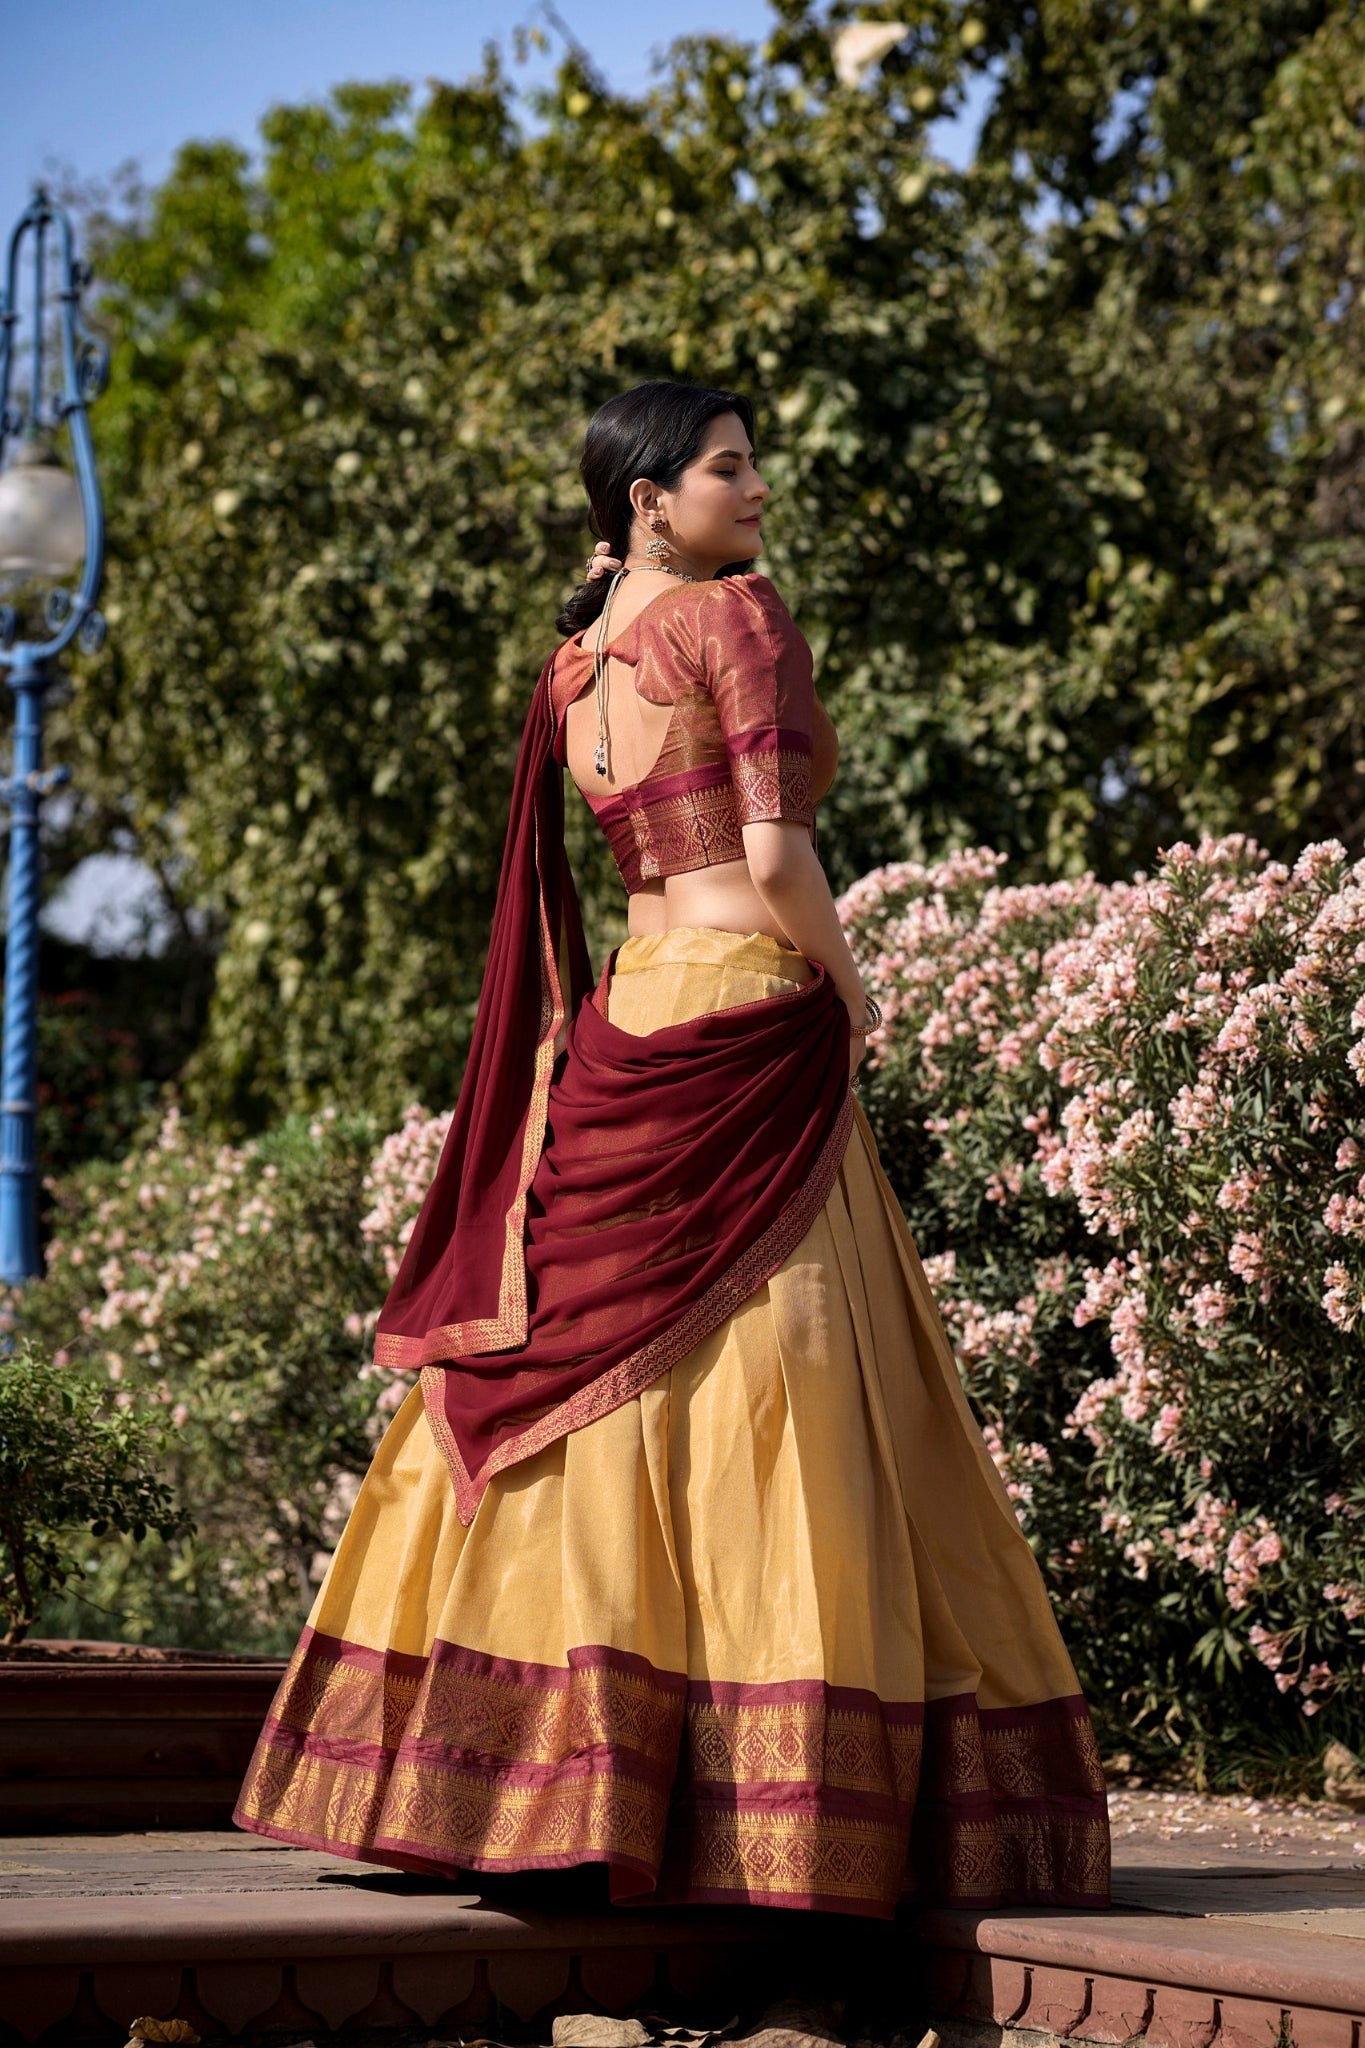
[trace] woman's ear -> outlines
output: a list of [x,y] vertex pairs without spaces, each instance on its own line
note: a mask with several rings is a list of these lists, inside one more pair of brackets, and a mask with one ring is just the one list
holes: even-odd
[[635,515],[643,524],[647,523],[650,513],[659,507],[659,489],[649,478],[637,478],[632,484],[629,491],[629,500]]

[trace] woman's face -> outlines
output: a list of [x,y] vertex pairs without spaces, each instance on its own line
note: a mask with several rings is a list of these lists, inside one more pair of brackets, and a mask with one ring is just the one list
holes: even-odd
[[[672,491],[662,491],[641,479],[631,491],[639,513],[653,503],[664,516],[660,532],[673,551],[669,564],[705,578],[726,564],[757,557],[762,551],[761,519],[769,488],[758,473],[751,443],[737,414],[725,413],[708,422],[699,451]],[[652,533],[646,516],[637,518],[636,548],[641,552]]]

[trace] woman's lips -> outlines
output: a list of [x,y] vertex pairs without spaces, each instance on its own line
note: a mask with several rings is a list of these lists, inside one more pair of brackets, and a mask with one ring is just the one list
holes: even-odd
[[757,515],[740,519],[737,523],[743,524],[747,526],[759,527],[761,524],[761,518]]

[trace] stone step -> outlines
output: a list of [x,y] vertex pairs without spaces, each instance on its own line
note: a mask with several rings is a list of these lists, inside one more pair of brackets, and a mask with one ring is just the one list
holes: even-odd
[[1365,2048],[1365,1941],[1338,1934],[1120,1909],[1107,1914],[1080,1915],[1042,1910],[982,1913],[930,1909],[917,1917],[919,1999],[949,2048],[1035,2048],[1060,2039],[1116,2047],[1144,2042],[1151,2048],[1310,2048]]
[[122,2044],[132,2019],[145,2015],[186,2019],[207,2043],[231,2039],[298,2041],[326,2033],[399,2034],[424,2026],[446,2037],[534,2019],[560,2012],[623,2012],[644,2002],[714,2011],[761,1986],[782,1985],[804,1961],[790,1915],[707,1912],[670,1915],[630,1912],[578,1917],[500,1910],[469,1897],[405,1891],[397,1879],[393,1893],[197,1893],[183,1897],[46,1899],[7,1902],[0,1910],[0,2039],[7,2043]]
[[641,2010],[690,2015],[707,2025],[791,1994],[872,1998],[913,2041],[931,2021],[949,2048],[1043,2048],[1062,2040],[1114,2048],[1365,2048],[1365,1872],[1353,1865],[1354,1827],[1301,1840],[1286,1823],[1255,1849],[1229,1832],[1195,1846],[1163,1839],[1159,1814],[1141,1840],[1122,1842],[1113,1912],[919,1910],[888,1923],[754,1908],[634,1909],[576,1915],[513,1906],[446,1884],[220,1830],[13,1838],[0,1842],[0,2048],[121,2048],[133,2017],[184,2018],[207,2042],[437,2041],[476,2034],[547,2039],[557,2013]]

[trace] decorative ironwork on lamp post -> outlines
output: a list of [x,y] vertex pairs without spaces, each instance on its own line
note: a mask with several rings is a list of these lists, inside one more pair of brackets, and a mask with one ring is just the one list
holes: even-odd
[[[0,1280],[13,1285],[41,1275],[37,1226],[36,1097],[41,801],[70,777],[67,767],[42,768],[42,707],[58,658],[75,639],[90,653],[102,646],[106,626],[95,606],[104,567],[104,521],[87,408],[108,383],[108,349],[83,321],[79,301],[92,273],[76,256],[71,220],[40,186],[11,233],[0,312],[0,460],[9,441],[19,443],[0,479],[0,578],[49,581],[41,639],[20,639],[20,617],[13,605],[0,604],[0,657],[15,698],[12,774],[0,787],[11,814],[2,1050],[0,1054]],[[28,241],[32,258],[32,368],[24,403],[10,397],[19,306],[20,264]],[[58,462],[50,437],[65,425],[69,435],[76,476]],[[48,268],[56,255],[55,334],[49,332]],[[83,562],[79,587],[73,591],[59,582]]]

